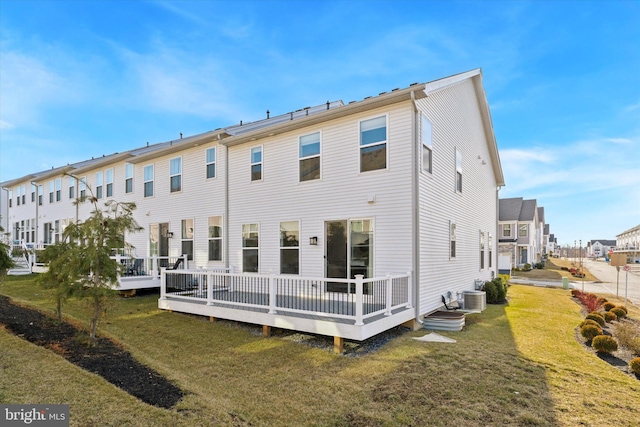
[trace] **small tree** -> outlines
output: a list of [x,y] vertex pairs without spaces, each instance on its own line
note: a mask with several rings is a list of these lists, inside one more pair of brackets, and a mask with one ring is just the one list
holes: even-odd
[[[10,248],[7,244],[0,240],[0,284],[4,278],[7,274],[9,269],[13,268],[15,266],[15,262],[13,260],[10,255]],[[0,225],[0,233],[4,233],[4,228]]]
[[[104,211],[98,207],[98,198],[92,196],[76,203],[87,201],[93,204],[94,208],[89,217],[83,222],[72,223],[64,230],[63,239],[69,242],[64,254],[58,258],[58,270],[55,277],[59,282],[61,287],[77,291],[79,296],[89,299],[92,309],[92,318],[90,324],[90,340],[92,345],[96,344],[96,331],[99,318],[104,311],[108,298],[111,294],[123,266],[111,257],[111,248],[120,248],[128,246],[124,239],[125,233],[136,232],[142,230],[133,217],[133,212],[136,207],[135,203],[119,203],[112,200],[105,203]],[[66,295],[63,289],[58,295]]]
[[62,321],[62,306],[65,301],[75,293],[80,294],[82,290],[78,285],[78,283],[71,280],[68,274],[68,268],[66,268],[73,260],[68,256],[72,254],[73,245],[67,241],[63,241],[49,246],[41,253],[41,260],[49,265],[47,271],[41,274],[36,278],[36,282],[45,289],[54,289],[54,293],[56,304],[56,312],[59,320]]

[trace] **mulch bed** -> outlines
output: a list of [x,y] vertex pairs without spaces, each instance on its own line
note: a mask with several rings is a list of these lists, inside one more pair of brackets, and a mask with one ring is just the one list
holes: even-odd
[[154,370],[143,365],[133,358],[131,354],[124,350],[111,340],[99,337],[96,347],[87,346],[87,339],[82,339],[83,333],[74,326],[65,322],[60,323],[56,320],[38,311],[13,304],[8,297],[0,295],[0,324],[4,324],[9,331],[22,338],[53,351],[79,367],[96,374],[135,397],[151,405],[164,408],[171,408],[184,396],[184,392]]

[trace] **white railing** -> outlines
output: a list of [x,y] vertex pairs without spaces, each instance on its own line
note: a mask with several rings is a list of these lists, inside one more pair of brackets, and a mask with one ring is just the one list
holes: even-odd
[[175,256],[162,256],[140,257],[136,257],[128,255],[124,255],[117,251],[116,255],[109,257],[123,265],[122,277],[152,276],[156,278],[160,278],[160,272],[162,268],[180,270],[184,270],[188,263],[187,255]]
[[167,270],[163,268],[161,274],[160,299],[182,299],[210,305],[225,305],[251,309],[263,309],[274,315],[301,314],[353,320],[355,325],[363,325],[366,319],[380,315],[390,316],[395,309],[403,307],[411,308],[412,292],[410,274],[396,275],[365,279],[362,275],[357,275],[355,279],[307,278],[276,275],[238,274],[212,270]]

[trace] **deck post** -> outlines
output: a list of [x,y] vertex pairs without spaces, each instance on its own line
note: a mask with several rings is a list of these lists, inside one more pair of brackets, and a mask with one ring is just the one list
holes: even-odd
[[160,300],[166,300],[166,272],[166,268],[162,266],[161,270],[160,285]]
[[269,295],[269,314],[273,314],[277,313],[276,310],[276,295],[275,282],[276,282],[273,274],[270,274],[268,279]]
[[157,279],[158,277],[159,271],[158,266],[159,266],[158,262],[158,258],[157,255],[154,255],[152,259],[153,259],[153,277]]
[[391,309],[392,305],[392,279],[390,274],[387,274],[386,279],[386,309],[384,315],[388,316],[392,315]]
[[213,284],[214,276],[213,272],[209,271],[208,271],[206,276],[207,280],[206,284],[207,286],[207,305],[212,307],[213,303]]
[[334,336],[334,353],[338,354],[342,354],[344,350],[344,337]]
[[355,303],[356,307],[355,308],[355,326],[360,326],[364,325],[363,318],[363,283],[364,275],[355,275],[356,298]]
[[265,325],[263,325],[262,328],[262,333],[263,337],[270,337],[271,335],[271,326]]
[[413,289],[412,274],[411,272],[407,272],[408,279],[407,282],[407,308],[413,308],[412,304],[413,298]]

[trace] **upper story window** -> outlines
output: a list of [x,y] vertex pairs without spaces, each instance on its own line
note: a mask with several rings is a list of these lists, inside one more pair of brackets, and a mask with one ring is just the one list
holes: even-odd
[[299,221],[280,222],[280,274],[299,274]]
[[216,149],[217,148],[213,147],[206,150],[206,177],[207,179],[211,178],[215,178],[216,174]]
[[97,199],[102,199],[103,195],[103,172],[97,172],[96,175],[96,193],[95,195]]
[[154,165],[148,165],[144,167],[144,197],[152,197],[154,193]]
[[23,184],[21,187],[21,200],[23,205],[26,204],[26,184]]
[[386,116],[382,116],[360,122],[360,172],[382,169],[386,169],[387,157],[387,129]]
[[106,197],[113,197],[113,190],[114,170],[112,169],[107,169],[105,173],[106,195]]
[[62,179],[60,178],[56,178],[55,181],[55,196],[56,202],[62,201],[61,200],[61,183]]
[[455,186],[456,192],[462,193],[462,154],[456,147],[455,154],[456,177]]
[[452,259],[456,258],[456,223],[452,221],[451,220],[449,225],[450,237],[450,259]]
[[12,207],[13,192],[14,191],[10,190],[8,192],[8,206],[11,207]]
[[182,163],[182,157],[178,157],[170,160],[170,192],[177,192],[181,191],[181,185]]
[[208,217],[208,261],[222,261],[222,216],[217,216],[213,217]]
[[528,235],[528,226],[527,224],[523,224],[519,226],[519,237],[527,237]]
[[262,146],[258,146],[251,149],[251,181],[255,181],[262,180],[262,165],[263,161],[262,156]]
[[320,178],[320,167],[321,161],[320,152],[321,148],[320,135],[320,131],[312,134],[299,137],[299,178],[301,182],[318,179]]
[[503,237],[511,237],[511,224],[504,224],[502,229]]
[[80,180],[79,185],[79,193],[81,201],[84,201],[86,197],[86,177],[82,177]]
[[43,203],[43,185],[38,185],[38,204],[40,207]]
[[75,181],[76,181],[74,177],[70,177],[68,178],[69,194],[69,199],[74,199],[75,197]]
[[36,192],[36,185],[32,183],[31,202],[35,202]]
[[49,183],[49,203],[53,203],[54,201],[54,193],[55,185],[53,180],[52,179]]
[[132,193],[133,191],[133,183],[134,169],[134,165],[130,163],[126,163],[125,166],[125,193]]
[[480,260],[480,269],[484,269],[485,267],[485,234],[484,232],[480,232],[480,254],[479,252]]
[[428,173],[432,173],[432,154],[432,126],[430,122],[425,115],[422,115],[421,128],[422,157],[422,171]]
[[21,204],[21,200],[20,195],[21,188],[22,187],[18,186],[16,188],[16,206],[19,206]]

